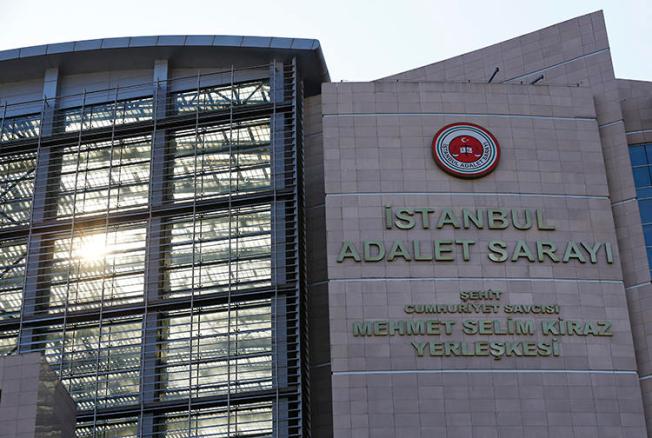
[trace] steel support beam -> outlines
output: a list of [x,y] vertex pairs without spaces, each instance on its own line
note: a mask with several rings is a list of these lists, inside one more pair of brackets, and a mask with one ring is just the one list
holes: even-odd
[[[149,304],[159,301],[161,291],[163,287],[162,268],[164,261],[163,250],[167,239],[163,219],[159,217],[152,217],[151,210],[162,207],[166,197],[166,130],[158,128],[158,122],[165,119],[167,114],[168,76],[168,61],[163,59],[155,61],[153,69],[153,84],[154,126],[151,149],[149,196],[149,214],[146,249],[145,286],[144,294],[145,306],[145,313],[143,319],[142,335],[141,392],[140,399],[141,407],[158,401],[160,382],[158,352],[158,336],[160,320],[160,313],[153,309],[149,309]],[[141,411],[139,430],[140,436],[154,436],[156,421],[154,413]]]
[[[51,146],[41,147],[41,139],[45,136],[51,136],[54,131],[56,100],[58,94],[59,74],[58,68],[49,68],[44,73],[42,97],[43,102],[40,125],[40,133],[38,141],[33,195],[30,219],[30,230],[34,224],[42,222],[50,217],[53,212],[48,205],[48,198],[53,193],[52,186],[58,188],[58,179],[60,164]],[[21,322],[26,318],[32,317],[37,311],[47,305],[48,296],[38,297],[38,291],[41,287],[41,273],[43,265],[51,262],[52,254],[52,245],[47,242],[43,235],[30,233],[28,235],[26,269],[21,316]],[[34,341],[34,329],[23,329],[22,323],[19,332],[19,352],[26,352],[41,348]]]

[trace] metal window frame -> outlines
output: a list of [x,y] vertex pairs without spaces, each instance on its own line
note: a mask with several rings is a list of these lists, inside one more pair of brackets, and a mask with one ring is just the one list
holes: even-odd
[[[271,62],[267,67],[271,101],[265,104],[231,106],[225,110],[178,115],[171,114],[169,106],[170,89],[167,80],[156,79],[152,87],[153,119],[130,124],[117,124],[115,116],[110,127],[102,127],[74,132],[42,131],[37,138],[2,143],[9,150],[38,152],[31,225],[0,231],[0,239],[23,238],[28,240],[25,297],[46,308],[48,302],[40,302],[36,292],[43,287],[43,275],[51,261],[53,249],[45,238],[53,233],[69,233],[71,239],[78,230],[102,226],[105,231],[116,225],[140,221],[147,222],[146,251],[144,265],[144,299],[142,303],[110,306],[51,314],[28,311],[24,303],[20,321],[0,321],[0,334],[18,332],[19,350],[24,352],[42,349],[45,341],[40,334],[45,328],[60,324],[65,332],[67,325],[96,320],[101,329],[103,321],[128,316],[142,316],[142,339],[139,402],[133,405],[94,409],[78,412],[79,424],[99,425],[113,419],[138,417],[139,436],[157,436],[156,423],[168,412],[194,412],[198,409],[223,406],[228,412],[234,407],[254,402],[270,401],[273,412],[273,434],[282,437],[303,436],[302,402],[306,402],[304,390],[304,350],[301,344],[303,287],[301,277],[302,202],[301,183],[301,89],[296,60],[292,58]],[[273,386],[269,391],[228,392],[223,396],[200,397],[196,399],[164,401],[157,398],[158,325],[162,312],[177,309],[193,309],[218,303],[227,304],[262,298],[270,299],[272,312],[273,354]],[[232,209],[259,203],[270,203],[272,214],[272,281],[270,286],[241,290],[231,289],[206,296],[193,294],[188,298],[162,300],[160,294],[162,263],[166,262],[161,250],[168,238],[163,231],[166,219],[189,214],[194,217],[202,212]],[[258,193],[236,194],[231,191],[222,198],[199,201],[196,196],[191,203],[170,203],[166,196],[169,192],[170,170],[169,132],[176,129],[193,128],[218,123],[232,125],[237,121],[254,119],[269,116],[272,127],[271,150],[272,188]],[[74,214],[68,219],[58,219],[48,207],[61,173],[57,169],[58,158],[65,145],[76,144],[78,152],[85,141],[108,140],[142,134],[152,134],[152,140],[148,206],[134,211],[106,211],[90,217],[80,217]],[[40,115],[49,119],[40,126],[55,126],[57,99],[47,98]],[[261,69],[259,65],[255,71],[244,69],[242,78],[259,77]],[[231,67],[231,87],[238,83],[239,70]],[[197,93],[203,88],[201,73],[197,78]],[[114,92],[114,107],[121,92],[117,88]],[[82,115],[87,100],[82,97]],[[150,394],[145,391],[147,386],[154,388]],[[192,433],[189,418],[188,437]],[[206,80],[211,86],[216,80]]]

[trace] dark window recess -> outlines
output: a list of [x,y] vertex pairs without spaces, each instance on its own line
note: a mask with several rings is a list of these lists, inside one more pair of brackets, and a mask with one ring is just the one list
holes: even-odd
[[652,172],[652,144],[629,145],[629,154],[632,167],[633,176],[639,208],[644,237],[647,247],[648,265],[652,274]]

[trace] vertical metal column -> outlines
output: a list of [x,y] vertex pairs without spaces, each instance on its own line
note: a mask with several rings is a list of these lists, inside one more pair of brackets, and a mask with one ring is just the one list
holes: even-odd
[[0,141],[2,141],[3,137],[3,132],[5,124],[8,104],[6,100],[3,105],[2,115],[0,118]]
[[44,72],[43,93],[43,101],[40,125],[39,144],[37,151],[32,204],[30,230],[27,245],[26,271],[21,314],[20,338],[18,343],[20,353],[38,349],[33,342],[33,329],[23,327],[23,320],[35,314],[38,306],[47,305],[47,303],[39,303],[38,291],[39,287],[39,272],[43,264],[48,262],[52,255],[51,244],[40,234],[34,235],[31,230],[35,224],[41,223],[51,217],[47,208],[48,197],[52,195],[51,188],[55,179],[58,187],[58,176],[60,172],[60,162],[57,158],[57,153],[49,146],[41,147],[41,138],[54,134],[55,116],[58,91],[58,68],[49,68]]
[[163,220],[159,217],[153,217],[152,210],[163,205],[166,195],[166,130],[157,128],[157,122],[165,118],[167,114],[168,88],[168,60],[156,60],[154,65],[153,78],[154,89],[153,94],[154,130],[152,135],[150,170],[149,199],[149,217],[147,234],[144,294],[145,312],[143,316],[141,358],[141,380],[140,395],[141,415],[139,427],[139,436],[145,437],[154,435],[156,424],[154,413],[144,411],[144,406],[157,401],[159,389],[158,350],[158,330],[160,315],[156,312],[150,312],[147,305],[159,300],[164,282],[161,268],[164,261],[163,249],[167,239]]
[[[277,112],[277,106],[286,102],[285,88],[287,83],[283,62],[275,60],[270,63],[270,96],[273,106],[270,123],[271,133],[271,180],[273,195],[273,201],[271,206],[272,222],[272,285],[278,292],[278,287],[286,283],[286,249],[287,218],[285,212],[285,201],[277,199],[276,193],[286,187],[286,155],[285,138],[287,134],[285,119],[285,114]],[[278,389],[288,385],[287,342],[287,308],[286,297],[275,292],[271,305],[272,310],[273,356],[273,383],[277,393],[273,403],[273,428],[275,437],[285,437],[288,433],[288,426],[287,421],[289,413],[287,403],[279,397]]]
[[[108,279],[107,258],[105,255],[102,262],[103,267],[102,278],[101,298],[100,305],[97,348],[95,360],[95,392],[93,406],[93,424],[97,424],[98,405],[100,386],[101,365],[103,333],[104,329],[104,308],[106,284]],[[104,247],[107,248],[109,244],[109,218],[112,207],[111,199],[112,189],[111,181],[114,170],[115,148],[116,140],[115,135],[119,90],[119,85],[115,91],[111,121],[111,135],[109,161],[109,173],[108,190],[106,202],[105,220],[103,233],[104,235]],[[120,179],[118,176],[118,184],[120,184]],[[115,187],[119,192],[119,187]],[[117,202],[114,207],[117,207]],[[113,278],[110,282],[113,283]]]
[[[285,102],[285,85],[284,64],[279,61],[273,61],[270,65],[270,97],[273,103],[273,111],[270,117],[271,139],[271,182],[274,193],[285,188],[286,181],[285,162],[285,137],[287,133],[285,127],[285,114],[276,112],[276,106]],[[277,203],[275,196],[275,201],[272,205],[272,264],[273,285],[283,285],[286,281],[285,269],[286,263],[285,244],[286,240],[285,209],[284,203]]]
[[308,339],[308,306],[307,281],[304,263],[307,259],[305,251],[305,202],[304,179],[304,145],[303,122],[303,103],[304,99],[303,84],[299,79],[301,73],[295,57],[292,61],[293,80],[292,84],[293,114],[293,139],[295,188],[294,193],[295,201],[293,215],[295,219],[296,231],[293,248],[295,263],[296,287],[295,304],[296,316],[294,323],[295,340],[297,347],[295,356],[297,363],[297,382],[299,386],[298,415],[296,426],[302,435],[311,436],[310,416],[310,384],[309,365],[310,361]]

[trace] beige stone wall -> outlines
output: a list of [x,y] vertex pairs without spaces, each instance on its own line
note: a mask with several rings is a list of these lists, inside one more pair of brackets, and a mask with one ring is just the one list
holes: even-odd
[[[646,436],[646,422],[652,433],[652,336],[652,289],[627,145],[652,140],[652,84],[615,79],[604,19],[599,11],[479,50],[372,82],[328,84],[323,87],[323,161],[325,201],[325,222],[328,263],[328,293],[330,345],[335,436],[427,436],[494,437],[552,436],[557,437]],[[404,337],[354,337],[351,328],[352,321],[406,319],[403,306],[410,303],[457,303],[456,295],[462,288],[485,289],[491,287],[505,290],[504,303],[558,303],[564,319],[608,319],[614,322],[614,337],[563,337],[561,357],[492,359],[485,357],[418,357]],[[382,208],[389,204],[396,207],[539,208],[558,228],[554,231],[524,231],[385,229]],[[442,172],[433,162],[430,144],[434,133],[447,123],[469,121],[488,128],[500,141],[504,156],[493,174],[475,181],[460,180]],[[360,263],[334,260],[344,239],[359,242],[369,240],[474,239],[474,258],[468,262],[395,262]],[[614,243],[615,263],[530,263],[526,261],[498,264],[489,261],[483,249],[492,237],[514,244],[518,240],[602,240]],[[486,82],[499,67],[491,85]]]
[[617,82],[626,133],[629,144],[645,143],[652,142],[652,82],[629,80],[623,80],[619,79]]
[[[629,288],[630,314],[636,347],[639,369],[639,374],[647,415],[648,430],[652,435],[652,375],[652,343],[649,338],[652,331],[652,285],[644,279],[644,274],[640,274],[642,278],[640,282]],[[617,80],[624,125],[627,140],[629,144],[652,142],[652,83],[639,81],[625,80]],[[623,262],[623,266],[630,266],[629,270],[638,269],[647,273],[647,258],[636,259],[641,252],[645,251],[643,234],[638,218],[639,213],[637,204],[634,200],[626,199],[613,212],[622,218],[616,217],[617,223],[621,223],[622,246],[637,248],[628,254],[629,259]]]
[[[618,246],[598,125],[590,88],[422,82],[331,83],[323,88],[323,147],[325,175],[329,305],[334,436],[529,436],[645,436],[645,421],[620,263],[531,263],[526,261],[495,263],[486,258],[487,240],[499,238],[512,245],[518,240],[572,240],[609,241]],[[418,357],[409,342],[420,337],[353,337],[353,321],[405,319],[404,304],[457,303],[459,290],[503,289],[503,304],[560,304],[563,319],[608,319],[614,322],[614,337],[566,337],[561,340],[561,357],[495,358],[486,357]],[[384,205],[399,207],[468,208],[539,208],[556,227],[556,231],[433,229],[387,230],[383,222]],[[457,179],[441,171],[432,160],[431,143],[434,133],[446,123],[470,121],[489,129],[500,141],[503,156],[497,169],[487,177],[470,181]],[[339,264],[336,259],[342,240],[417,240],[425,242],[435,239],[474,239],[471,261],[437,262],[430,261],[359,263],[349,260]],[[444,340],[496,339],[457,334]],[[478,316],[445,316],[458,322]]]
[[625,136],[625,122],[631,115],[631,111],[624,117],[621,108],[622,81],[620,86],[614,75],[603,12],[599,11],[482,49],[386,78],[380,81],[457,81],[486,82],[496,68],[501,69],[492,82],[499,83],[517,83],[528,84],[543,75],[537,86],[548,84],[568,86],[576,85],[590,88],[595,105],[605,164],[611,202],[621,248],[625,284],[628,290],[650,282],[646,252],[640,244],[642,237],[630,164],[627,154],[627,144],[636,139]]
[[73,438],[75,429],[75,404],[48,364],[43,360],[40,353],[32,353],[0,358],[0,438]]

